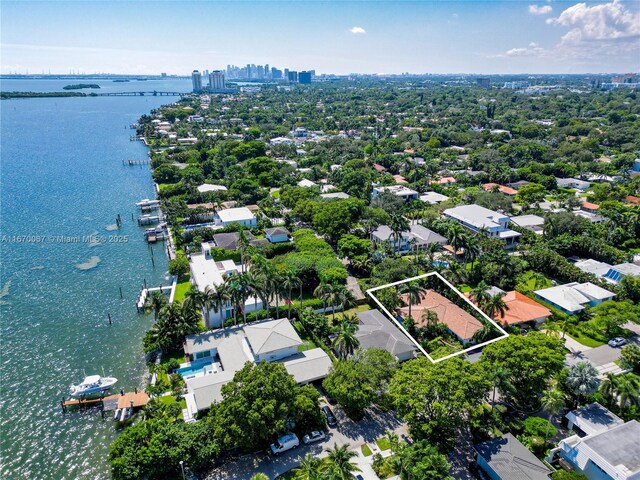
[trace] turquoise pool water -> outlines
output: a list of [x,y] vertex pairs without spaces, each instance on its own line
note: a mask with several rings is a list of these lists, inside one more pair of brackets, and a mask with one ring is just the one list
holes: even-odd
[[208,361],[200,362],[190,365],[186,367],[179,368],[176,372],[184,377],[203,374],[206,367],[212,366],[212,361],[210,360]]

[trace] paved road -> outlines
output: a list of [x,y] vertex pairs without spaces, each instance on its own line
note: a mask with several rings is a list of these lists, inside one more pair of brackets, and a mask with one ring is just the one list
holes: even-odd
[[348,444],[351,449],[358,447],[364,443],[375,444],[376,439],[385,435],[387,430],[393,431],[400,436],[407,435],[407,425],[390,413],[386,413],[376,409],[369,409],[364,419],[358,422],[351,421],[337,405],[331,407],[338,420],[338,428],[330,428],[328,438],[322,442],[307,446],[303,445],[290,451],[275,457],[262,453],[247,455],[211,472],[202,478],[206,480],[247,480],[254,474],[260,472],[264,473],[272,479],[298,466],[298,459],[309,452],[316,456],[322,457],[326,456],[325,449],[333,446],[335,442],[339,445]]
[[[596,367],[602,366],[614,362],[620,358],[622,347],[611,347],[606,344],[595,348],[583,347],[582,350],[575,350],[566,355],[566,361],[569,366],[585,360],[591,362]],[[629,339],[630,342],[634,342],[640,345],[640,337],[636,335]]]

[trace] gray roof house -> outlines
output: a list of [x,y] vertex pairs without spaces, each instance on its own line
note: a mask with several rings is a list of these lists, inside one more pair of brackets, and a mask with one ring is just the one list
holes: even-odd
[[[402,233],[399,250],[402,251],[409,251],[412,247],[412,242],[415,242],[416,248],[424,248],[433,243],[437,243],[444,246],[448,242],[446,238],[427,228],[421,225],[415,224],[410,226],[409,230]],[[396,249],[395,240],[392,230],[389,226],[383,225],[371,233],[371,238],[374,243],[379,243],[390,242],[393,249]]]
[[271,243],[277,243],[288,242],[290,239],[290,232],[286,228],[282,227],[274,227],[265,229],[265,238]]
[[235,326],[187,336],[184,343],[185,356],[191,360],[181,366],[182,374],[186,381],[188,392],[185,396],[187,404],[187,417],[191,418],[199,411],[209,408],[212,403],[222,400],[222,387],[233,379],[234,375],[248,363],[256,364],[262,361],[282,363],[298,384],[306,384],[326,377],[332,364],[331,359],[320,347],[300,352],[299,348],[303,342],[287,318],[269,319],[244,325]]
[[622,480],[640,480],[640,424],[635,420],[625,422],[600,404],[594,403],[585,407],[569,412],[566,416],[569,421],[569,427],[575,430],[577,434],[561,440],[557,448],[551,450],[548,461],[552,461],[557,453],[577,471],[591,480],[611,479]]
[[477,453],[477,463],[494,480],[549,480],[551,471],[539,459],[511,434],[507,433],[501,437],[474,446]]
[[360,343],[360,348],[364,349],[369,348],[380,348],[386,350],[392,354],[400,361],[405,361],[414,357],[418,349],[410,339],[389,319],[378,310],[374,309],[358,313],[357,316],[359,320],[358,330],[356,336]]
[[[230,232],[226,233],[220,233],[212,235],[212,240],[217,248],[222,248],[228,250],[237,250],[239,246],[239,232]],[[249,231],[245,231],[245,237],[249,240],[249,244],[253,246],[257,246],[262,242],[258,239]]]

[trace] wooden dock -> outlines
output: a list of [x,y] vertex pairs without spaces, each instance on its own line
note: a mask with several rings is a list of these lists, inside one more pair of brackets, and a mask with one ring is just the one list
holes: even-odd
[[148,165],[150,164],[150,160],[123,160],[122,163],[124,165],[134,166],[135,165]]
[[135,392],[127,392],[123,394],[116,394],[103,397],[99,397],[86,399],[70,399],[62,401],[61,405],[64,412],[69,407],[80,407],[102,406],[101,410],[108,411],[112,411],[118,408],[127,408],[131,406],[131,402],[133,402],[133,408],[139,408],[144,407],[149,402],[149,398],[146,392],[142,391]]

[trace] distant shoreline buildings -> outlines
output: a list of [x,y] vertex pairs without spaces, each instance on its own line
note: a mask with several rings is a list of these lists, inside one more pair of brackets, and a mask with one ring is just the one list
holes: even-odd
[[291,83],[307,84],[311,84],[315,75],[315,70],[302,71],[298,72],[287,68],[283,70],[273,67],[268,64],[264,65],[247,64],[246,66],[240,67],[233,65],[227,65],[226,70],[214,70],[210,72],[207,69],[202,72],[194,69],[191,75],[193,92],[198,93],[204,91],[203,84],[207,84],[206,90],[211,93],[224,92],[228,91],[226,84],[226,80],[243,81],[279,81]]

